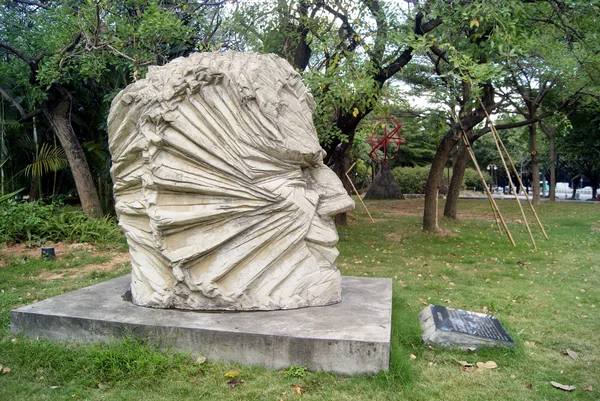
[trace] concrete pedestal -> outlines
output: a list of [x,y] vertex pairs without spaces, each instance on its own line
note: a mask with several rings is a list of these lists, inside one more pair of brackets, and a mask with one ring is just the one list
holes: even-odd
[[130,284],[130,276],[125,276],[16,309],[11,314],[11,331],[28,337],[85,342],[107,341],[127,335],[137,336],[181,351],[204,355],[210,359],[278,369],[293,365],[345,374],[372,373],[389,369],[392,287],[392,279],[342,277],[343,301],[335,305],[292,310],[261,312],[203,312],[139,307],[124,298]]

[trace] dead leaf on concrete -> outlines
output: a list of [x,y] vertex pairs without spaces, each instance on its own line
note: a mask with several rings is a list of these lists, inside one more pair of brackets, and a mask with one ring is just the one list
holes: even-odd
[[303,394],[301,393],[305,391],[309,388],[301,386],[292,384],[291,387],[295,390],[297,394],[301,396]]
[[244,381],[237,379],[232,379],[227,382],[227,384],[232,388],[234,388],[244,383]]
[[577,353],[569,349],[565,349],[567,350],[563,353],[563,355],[568,356],[575,360],[579,359],[579,357]]
[[593,391],[593,387],[591,386],[585,386],[587,387],[583,387],[583,391],[589,391],[589,392]]
[[577,388],[575,387],[577,386],[569,385],[565,385],[557,382],[551,381],[551,385],[556,388],[566,391],[572,391]]
[[485,362],[477,362],[477,367],[479,368],[494,369],[498,367],[498,365],[493,361],[489,361]]

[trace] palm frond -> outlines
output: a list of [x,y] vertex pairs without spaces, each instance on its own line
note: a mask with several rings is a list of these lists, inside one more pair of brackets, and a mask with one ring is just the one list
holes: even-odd
[[13,197],[17,194],[23,190],[23,188],[20,189],[15,191],[11,193],[0,196],[0,204]]
[[64,149],[61,147],[47,143],[43,143],[39,148],[34,162],[26,166],[24,170],[23,170],[26,176],[35,178],[39,178],[48,173],[58,171],[68,167],[68,161]]

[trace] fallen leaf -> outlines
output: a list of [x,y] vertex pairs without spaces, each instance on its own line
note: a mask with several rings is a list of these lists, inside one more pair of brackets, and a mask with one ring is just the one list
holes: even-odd
[[231,388],[234,388],[244,383],[244,381],[237,379],[232,379],[227,382]]
[[6,374],[10,372],[11,370],[10,368],[5,366],[6,367],[3,367],[1,371],[3,373],[1,374]]
[[198,364],[202,364],[206,361],[206,357],[204,356],[200,356],[194,361]]
[[428,362],[428,366],[430,367],[434,365],[434,363],[432,362]]
[[475,347],[464,347],[461,349],[465,351],[469,351],[473,352],[477,350],[477,348]]
[[484,363],[482,362],[477,362],[477,367],[479,368],[494,369],[498,367],[498,365],[493,361],[488,361]]
[[410,355],[410,360],[415,360],[418,358],[413,354]]
[[529,389],[533,389],[531,388],[533,387],[531,383],[527,383],[525,387]]
[[292,384],[291,387],[295,390],[298,395],[302,395],[302,392],[307,390],[309,388],[301,386]]
[[568,385],[564,385],[560,383],[552,381],[551,380],[551,385],[556,388],[558,388],[565,391],[571,391],[577,388],[575,387],[577,386]]
[[514,374],[509,377],[512,379],[516,379],[516,374],[515,376]]
[[565,353],[563,353],[563,355],[567,355],[573,359],[575,360],[579,359],[579,357],[577,353],[569,349],[566,349]]
[[240,372],[239,371],[235,371],[231,370],[233,371],[229,371],[224,374],[225,377],[229,377],[231,378],[239,376]]
[[50,389],[57,389],[61,387],[62,386],[50,386]]
[[459,364],[464,367],[471,367],[474,365],[465,361],[458,361]]
[[483,306],[482,308],[482,312],[484,313],[488,313],[489,311],[488,307],[487,306]]
[[527,341],[525,341],[524,344],[529,347],[534,347],[536,346],[535,342]]
[[583,387],[583,391],[589,391],[589,392],[593,391],[593,387],[591,386],[585,386],[587,387]]

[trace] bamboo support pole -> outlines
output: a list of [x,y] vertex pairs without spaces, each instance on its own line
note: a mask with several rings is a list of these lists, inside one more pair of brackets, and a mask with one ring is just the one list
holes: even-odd
[[372,223],[376,223],[375,222],[370,213],[368,209],[362,199],[354,184],[353,183],[348,174],[354,167],[357,163],[355,161],[351,166],[345,173],[345,175],[347,179],[362,205],[366,211]]
[[466,132],[463,130],[461,130],[463,140],[473,163],[481,179],[487,195],[489,200],[492,205],[493,212],[497,214],[504,229],[512,245],[517,246],[504,219],[488,187],[475,156],[473,151],[470,145]]
[[[479,101],[485,113],[487,120],[490,122],[491,126],[492,133],[497,140],[500,144],[510,163],[512,169],[519,184],[520,188],[524,188],[521,178],[519,175],[513,160],[510,155],[498,133],[490,117],[481,100]],[[524,192],[526,199],[535,218],[537,223],[543,234],[546,239],[550,239],[547,234],[532,203],[526,190]],[[510,179],[510,174],[508,174],[508,175]]]
[[[517,192],[510,174],[508,174],[508,179],[510,187],[514,195],[518,205],[529,235],[532,242],[533,248],[537,250],[537,247],[526,216],[518,196]],[[505,158],[500,147],[495,129],[492,129],[493,133],[494,141],[500,157],[503,166],[505,171],[509,171],[506,162]]]

